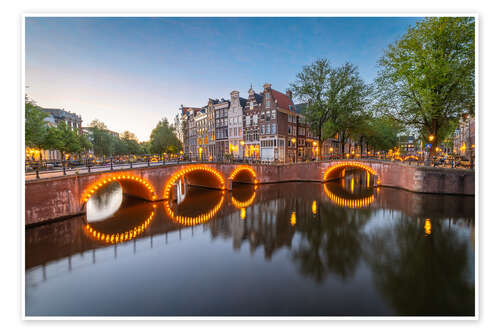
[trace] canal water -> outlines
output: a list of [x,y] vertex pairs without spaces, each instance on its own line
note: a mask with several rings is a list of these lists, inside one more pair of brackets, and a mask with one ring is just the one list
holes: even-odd
[[25,233],[26,252],[25,308],[27,316],[301,316],[392,316],[396,315],[425,316],[473,316],[475,311],[474,232],[474,197],[418,194],[391,188],[375,188],[364,172],[347,172],[343,179],[324,184],[314,183],[289,183],[235,186],[231,193],[190,187],[183,202],[147,202],[123,196],[119,184],[113,184],[95,194],[88,202],[86,215],[27,229]]

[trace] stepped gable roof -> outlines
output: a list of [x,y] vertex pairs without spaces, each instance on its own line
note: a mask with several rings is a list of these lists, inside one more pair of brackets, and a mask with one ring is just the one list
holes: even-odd
[[273,96],[275,100],[277,100],[278,107],[295,112],[296,112],[295,106],[294,105],[290,98],[285,94],[273,89],[271,89],[272,95]]

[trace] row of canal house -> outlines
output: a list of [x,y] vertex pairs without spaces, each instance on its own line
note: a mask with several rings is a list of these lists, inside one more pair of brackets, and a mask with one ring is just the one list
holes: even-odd
[[[233,159],[246,160],[274,161],[285,162],[311,160],[318,157],[318,141],[311,131],[304,116],[305,104],[293,104],[292,94],[289,90],[284,93],[272,89],[271,84],[267,83],[263,85],[263,91],[257,94],[251,86],[246,99],[241,97],[239,91],[231,91],[229,100],[223,99],[209,99],[207,105],[200,108],[180,106],[184,126],[183,135],[184,152],[191,160],[222,160],[232,155]],[[340,145],[338,136],[323,143],[323,156],[331,155],[340,153]],[[350,152],[351,142],[348,142],[349,146],[345,151]]]

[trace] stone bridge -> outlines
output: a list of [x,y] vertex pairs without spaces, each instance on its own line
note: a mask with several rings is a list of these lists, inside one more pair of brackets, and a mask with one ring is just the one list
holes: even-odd
[[120,183],[123,193],[150,201],[171,200],[183,194],[185,186],[191,185],[231,191],[233,183],[256,183],[260,184],[297,181],[323,182],[342,177],[345,168],[355,168],[364,170],[372,176],[376,185],[394,187],[414,192],[447,194],[474,195],[475,189],[475,175],[473,171],[460,169],[449,169],[411,166],[403,163],[372,160],[336,160],[323,162],[274,165],[222,164],[215,163],[166,165],[133,169],[68,176],[25,181],[25,224],[28,225],[85,213],[85,204],[95,191],[109,183],[115,181]]

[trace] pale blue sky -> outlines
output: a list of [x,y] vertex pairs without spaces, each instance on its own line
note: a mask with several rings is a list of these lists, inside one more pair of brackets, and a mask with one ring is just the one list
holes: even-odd
[[271,83],[274,88],[284,92],[303,66],[319,58],[328,58],[335,66],[349,61],[358,67],[361,75],[368,83],[373,80],[377,71],[376,63],[387,46],[402,36],[420,18],[402,17],[351,18],[345,17],[329,18],[273,17],[257,18],[107,18],[103,17],[85,18],[44,17],[40,18],[26,18],[26,82],[28,95],[44,107],[63,108],[82,115],[84,125],[96,118],[105,122],[110,129],[120,132],[127,130],[134,132],[140,140],[147,140],[156,123],[164,116],[172,121],[181,104],[188,106],[203,106],[209,98],[229,97],[231,90],[239,90],[245,98],[251,82],[259,92],[265,82]]

